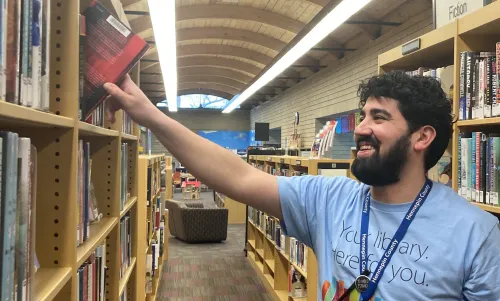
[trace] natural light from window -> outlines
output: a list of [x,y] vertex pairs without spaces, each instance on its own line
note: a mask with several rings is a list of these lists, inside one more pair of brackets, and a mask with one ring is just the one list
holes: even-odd
[[[230,100],[220,97],[212,95],[200,94],[190,94],[186,95],[178,96],[177,100],[178,108],[185,109],[222,109],[226,107]],[[168,103],[165,99],[164,101],[157,103],[157,107],[162,108],[168,108]]]

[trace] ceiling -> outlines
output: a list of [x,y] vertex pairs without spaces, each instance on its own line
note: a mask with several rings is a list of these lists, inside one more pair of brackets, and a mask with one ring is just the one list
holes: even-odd
[[[256,80],[311,29],[333,8],[338,4],[340,0],[176,0],[176,5],[178,88],[178,96],[196,93],[209,94],[231,99],[234,95],[242,92]],[[264,102],[269,101],[278,94],[325,67],[339,62],[348,53],[379,37],[389,30],[415,15],[431,7],[432,0],[372,0],[369,4],[312,49],[278,77],[241,105],[241,109],[250,109]],[[132,30],[150,43],[151,48],[141,61],[141,88],[154,103],[165,99],[164,87],[148,8],[147,0],[121,0]]]

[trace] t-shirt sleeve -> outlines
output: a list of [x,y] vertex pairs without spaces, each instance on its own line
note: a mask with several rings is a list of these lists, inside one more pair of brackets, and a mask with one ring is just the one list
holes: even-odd
[[280,223],[282,229],[287,236],[294,237],[308,246],[313,248],[314,238],[312,234],[317,232],[318,227],[325,224],[325,220],[328,209],[328,214],[332,214],[331,209],[336,206],[328,206],[327,202],[332,202],[336,203],[337,200],[345,198],[349,192],[352,192],[357,182],[349,178],[343,177],[334,177],[316,176],[306,175],[308,176],[278,177],[278,186],[283,219]]
[[500,300],[500,274],[499,270],[500,264],[500,225],[497,223],[493,228],[486,239],[481,246],[473,260],[471,270],[468,278],[464,286],[464,295],[467,300]]

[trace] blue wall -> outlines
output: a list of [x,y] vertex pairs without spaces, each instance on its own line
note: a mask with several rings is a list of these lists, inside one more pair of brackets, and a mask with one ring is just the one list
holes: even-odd
[[249,131],[224,131],[221,130],[217,131],[198,131],[199,135],[223,147],[231,149],[246,149],[250,144],[251,136]]

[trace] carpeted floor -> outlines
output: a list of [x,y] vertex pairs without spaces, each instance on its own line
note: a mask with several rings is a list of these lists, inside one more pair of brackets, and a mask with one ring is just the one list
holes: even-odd
[[[169,238],[169,257],[163,268],[162,282],[159,287],[158,300],[164,301],[171,300],[225,300],[229,301],[236,300],[272,300],[260,279],[244,255],[244,247],[245,225],[228,225],[228,237],[225,242],[213,244],[187,244],[171,236]],[[213,199],[211,192],[201,195],[206,200]]]

